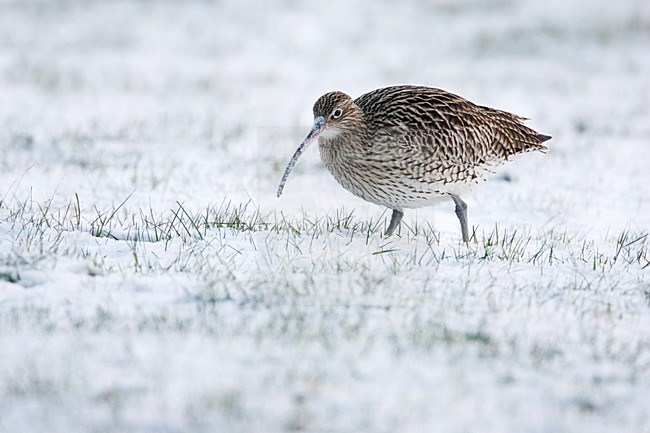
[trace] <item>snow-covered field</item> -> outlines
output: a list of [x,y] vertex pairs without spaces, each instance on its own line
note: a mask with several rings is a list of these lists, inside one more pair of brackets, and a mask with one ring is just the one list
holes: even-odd
[[[650,3],[644,0],[602,1],[336,1],[275,1],[250,2],[0,1],[0,432],[650,432]],[[354,96],[381,86],[406,83],[441,87],[477,102],[531,117],[530,126],[553,137],[548,155],[530,154],[510,164],[466,198],[475,238],[468,247],[462,243],[452,203],[408,212],[398,236],[382,238],[389,214],[344,192],[322,166],[315,146],[298,163],[281,199],[274,196],[283,167],[310,127],[312,103],[325,91],[340,89]]]

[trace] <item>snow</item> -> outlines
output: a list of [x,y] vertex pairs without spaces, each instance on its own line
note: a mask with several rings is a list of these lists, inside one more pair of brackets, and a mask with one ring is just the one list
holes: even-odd
[[[276,0],[261,2],[0,2],[0,432],[372,431],[383,432],[650,432],[650,200],[650,107],[650,6],[644,1],[566,1],[298,2]],[[528,154],[507,165],[465,198],[476,240],[465,247],[451,203],[406,212],[399,234],[386,240],[381,235],[391,214],[342,190],[320,163],[316,147],[309,148],[296,165],[280,199],[275,196],[283,169],[312,124],[312,105],[323,92],[340,89],[354,97],[380,86],[408,83],[441,87],[476,102],[530,117],[529,126],[552,137],[549,154]]]

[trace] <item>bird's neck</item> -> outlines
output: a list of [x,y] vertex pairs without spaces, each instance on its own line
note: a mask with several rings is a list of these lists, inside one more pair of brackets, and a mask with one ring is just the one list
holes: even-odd
[[366,153],[365,147],[369,141],[364,136],[354,133],[345,131],[333,136],[319,138],[319,150],[322,161],[332,174],[340,181],[339,177],[346,175],[346,168],[351,164],[355,164]]
[[366,130],[365,125],[360,124],[359,127],[351,128],[347,128],[334,134],[329,134],[321,136],[318,142],[321,149],[329,150],[333,152],[345,154],[349,152],[357,153],[357,152],[370,143],[369,137],[366,136]]

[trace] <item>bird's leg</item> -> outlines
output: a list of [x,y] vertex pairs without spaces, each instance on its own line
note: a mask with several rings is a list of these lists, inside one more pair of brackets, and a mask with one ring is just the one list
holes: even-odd
[[399,225],[404,214],[402,211],[398,210],[393,210],[390,223],[385,233],[386,238],[387,237],[391,236],[396,229]]
[[467,204],[458,196],[454,194],[450,194],[455,204],[455,212],[460,222],[461,226],[462,238],[465,243],[469,242],[468,228],[467,217]]

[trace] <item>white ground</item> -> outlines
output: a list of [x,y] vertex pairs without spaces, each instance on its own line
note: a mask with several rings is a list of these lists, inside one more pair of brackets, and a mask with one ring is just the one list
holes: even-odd
[[[486,1],[372,2],[301,2],[0,2],[0,432],[650,432],[650,11],[648,1]],[[398,237],[381,238],[388,215],[343,191],[321,165],[314,147],[299,162],[280,200],[274,194],[284,165],[310,126],[312,103],[324,92],[340,88],[355,96],[382,85],[414,83],[441,87],[479,102],[530,117],[533,128],[553,136],[548,155],[530,154],[513,163],[467,198],[476,238],[469,247],[462,245],[452,204],[408,212]]]

